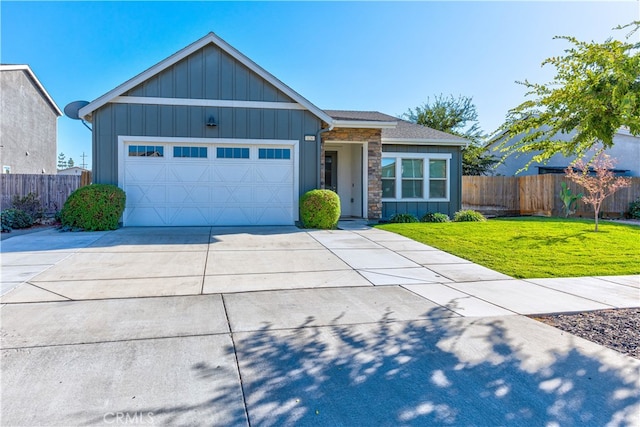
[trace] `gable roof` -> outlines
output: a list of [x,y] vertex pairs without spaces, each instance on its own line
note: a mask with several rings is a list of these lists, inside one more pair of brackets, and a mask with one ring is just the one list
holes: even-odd
[[135,87],[209,44],[213,44],[257,74],[305,108],[321,120],[330,123],[331,119],[324,111],[317,107],[236,49],[212,32],[202,38],[177,52],[160,62],[98,98],[79,110],[79,115],[89,121],[93,112],[129,90]]
[[324,110],[334,119],[334,123],[337,121],[355,121],[377,123],[381,123],[396,122],[395,127],[382,127],[382,142],[390,144],[430,144],[453,145],[467,145],[469,141],[458,136],[436,130],[425,126],[399,119],[389,115],[375,111],[357,111],[335,110]]
[[378,112],[372,111],[360,111],[338,110],[324,110],[332,118],[331,125],[334,127],[357,128],[366,128],[389,129],[396,127],[398,119],[394,117]]
[[58,116],[62,116],[62,112],[31,69],[29,65],[23,64],[10,65],[8,64],[0,65],[0,71],[24,71],[34,83],[36,87],[40,91],[44,98],[50,105],[54,111]]

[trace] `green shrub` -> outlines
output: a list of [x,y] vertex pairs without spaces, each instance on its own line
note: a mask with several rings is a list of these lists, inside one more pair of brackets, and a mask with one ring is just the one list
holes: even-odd
[[73,192],[66,201],[60,213],[60,217],[62,225],[74,229],[80,229],[88,231],[107,230],[112,230],[117,229],[119,220],[124,210],[126,197],[124,191],[113,185],[94,184],[82,187]]
[[460,210],[454,214],[453,222],[477,222],[486,221],[486,218],[479,212],[471,210]]
[[631,218],[636,219],[640,219],[640,198],[639,198],[629,204],[629,214]]
[[2,231],[9,231],[13,229],[21,229],[31,227],[34,223],[34,219],[27,213],[21,210],[11,208],[13,209],[7,209],[1,212]]
[[300,217],[303,227],[307,228],[328,229],[336,229],[340,214],[340,200],[338,195],[334,192],[330,190],[311,190],[303,195],[300,200]]
[[441,213],[427,213],[421,218],[421,222],[434,223],[439,223],[450,222],[450,219],[448,215]]
[[26,213],[36,220],[43,218],[44,212],[40,198],[36,193],[31,192],[26,195],[22,197],[14,195],[12,199],[12,207],[16,209],[20,210]]
[[389,222],[392,223],[414,223],[419,222],[416,216],[406,213],[398,213],[400,214],[395,214],[390,218]]

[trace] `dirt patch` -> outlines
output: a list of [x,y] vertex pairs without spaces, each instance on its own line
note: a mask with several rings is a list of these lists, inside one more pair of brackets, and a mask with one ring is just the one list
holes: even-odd
[[569,314],[535,316],[534,319],[593,342],[600,344],[629,356],[640,359],[640,308],[633,308],[629,309],[615,309]]

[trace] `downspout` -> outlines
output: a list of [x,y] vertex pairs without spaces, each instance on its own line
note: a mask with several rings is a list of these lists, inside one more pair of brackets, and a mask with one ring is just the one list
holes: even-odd
[[334,124],[329,124],[329,128],[322,128],[316,133],[317,151],[317,171],[316,175],[317,185],[316,184],[317,189],[321,189],[321,134],[330,131],[334,128]]

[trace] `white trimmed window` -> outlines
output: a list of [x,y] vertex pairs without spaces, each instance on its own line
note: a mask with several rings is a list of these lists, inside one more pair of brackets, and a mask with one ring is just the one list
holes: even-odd
[[449,201],[450,193],[450,166],[451,154],[431,153],[400,153],[384,152],[382,160],[382,201]]

